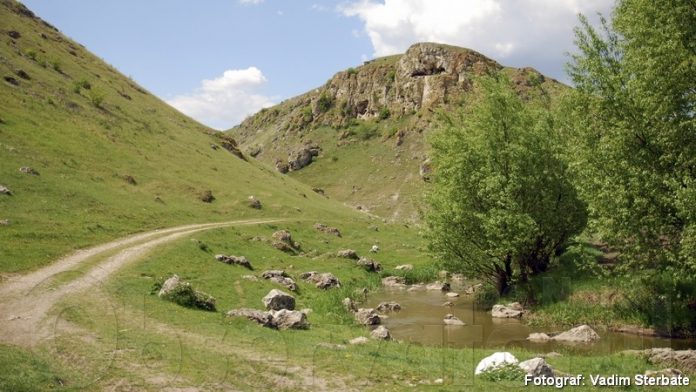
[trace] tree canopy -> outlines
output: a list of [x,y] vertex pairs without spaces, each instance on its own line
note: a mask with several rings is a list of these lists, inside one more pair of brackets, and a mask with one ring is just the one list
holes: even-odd
[[429,195],[430,209],[427,215],[431,248],[451,271],[464,272],[491,281],[500,293],[505,293],[514,279],[526,280],[528,274],[542,272],[547,268],[550,258],[568,239],[581,231],[586,223],[585,205],[579,200],[576,190],[566,177],[567,167],[559,155],[554,120],[546,109],[535,110],[524,104],[514,91],[506,77],[500,76],[480,80],[480,99],[464,115],[451,117],[433,139],[433,162],[436,169],[433,189]]

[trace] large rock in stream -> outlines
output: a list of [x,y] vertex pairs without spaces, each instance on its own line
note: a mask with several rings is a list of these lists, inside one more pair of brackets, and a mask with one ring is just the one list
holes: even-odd
[[492,318],[518,318],[522,316],[523,310],[515,308],[509,305],[513,305],[511,304],[505,305],[497,304],[492,307],[491,313]]
[[552,337],[553,340],[557,341],[575,343],[591,343],[596,341],[600,339],[600,336],[590,327],[586,325],[581,325],[565,332],[559,334]]

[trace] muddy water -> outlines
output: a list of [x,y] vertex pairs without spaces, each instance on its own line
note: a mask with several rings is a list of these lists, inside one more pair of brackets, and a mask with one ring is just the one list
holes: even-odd
[[[448,298],[444,293],[437,291],[409,291],[401,289],[384,289],[367,298],[367,305],[374,308],[382,301],[395,301],[403,307],[401,311],[388,314],[382,322],[391,332],[395,339],[427,345],[463,348],[471,347],[506,348],[524,348],[540,352],[570,352],[591,354],[612,353],[629,349],[643,349],[655,347],[670,347],[677,349],[696,348],[696,341],[647,337],[598,330],[601,340],[593,344],[580,344],[570,345],[556,342],[540,343],[533,343],[526,340],[531,332],[561,332],[564,328],[544,328],[530,327],[516,319],[502,319],[492,318],[489,312],[476,310],[471,296],[463,295],[457,298]],[[464,326],[443,325],[443,317],[450,312],[467,324]],[[455,303],[453,307],[442,306],[447,300]]]

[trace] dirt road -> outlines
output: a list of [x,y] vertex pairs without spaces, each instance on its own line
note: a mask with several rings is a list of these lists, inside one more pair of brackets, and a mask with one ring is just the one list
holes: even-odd
[[[196,224],[157,230],[130,236],[84,250],[80,250],[41,269],[25,275],[12,278],[0,285],[0,342],[28,347],[32,347],[51,336],[51,331],[45,316],[59,300],[67,295],[81,292],[102,282],[121,267],[140,258],[147,252],[159,245],[170,242],[197,232],[223,227],[249,225],[277,222],[281,219],[256,219],[216,223]],[[64,276],[79,268],[84,264],[100,256],[105,257],[83,273],[76,273],[74,279],[62,279],[54,282],[55,277]]]

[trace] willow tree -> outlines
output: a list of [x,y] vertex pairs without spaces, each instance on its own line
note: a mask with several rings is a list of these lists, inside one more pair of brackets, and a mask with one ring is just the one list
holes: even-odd
[[[663,287],[651,297],[670,297],[683,303],[684,313],[696,311],[696,159],[696,4],[693,0],[618,0],[611,21],[603,20],[601,29],[593,29],[584,17],[576,33],[576,43],[579,50],[570,63],[569,72],[576,87],[569,101],[567,115],[577,171],[582,184],[583,196],[589,203],[592,214],[591,224],[603,238],[622,252],[623,266],[634,275],[636,271],[647,271],[656,278],[643,287],[657,287],[666,281],[672,288]],[[696,330],[696,317],[692,317],[692,328]]]
[[548,267],[551,256],[571,238],[584,228],[586,221],[585,205],[578,199],[577,192],[566,176],[567,167],[559,157],[553,118],[546,110],[535,110],[524,104],[514,91],[506,77],[480,79],[479,85],[480,99],[461,116],[450,117],[443,128],[433,138],[432,147],[435,172],[433,187],[428,197],[429,207],[426,217],[430,247],[449,270],[479,277],[493,283],[500,294],[505,294],[514,280],[526,280],[528,275],[543,271]]
[[574,129],[576,154],[585,192],[593,210],[596,226],[603,236],[630,256],[624,259],[650,267],[696,264],[696,130],[694,116],[696,112],[696,2],[687,0],[659,1],[637,0],[618,1],[612,23],[602,20],[602,30],[596,31],[583,17],[581,27],[576,30],[576,41],[579,51],[568,68],[576,88],[569,105],[574,120],[569,123]]

